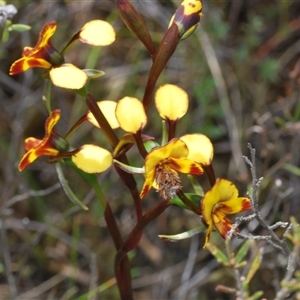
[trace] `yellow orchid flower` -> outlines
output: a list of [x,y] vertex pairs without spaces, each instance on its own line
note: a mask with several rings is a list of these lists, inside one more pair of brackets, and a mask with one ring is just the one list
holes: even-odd
[[[48,70],[50,78],[54,85],[64,88],[73,89],[79,89],[84,86],[88,78],[87,74],[82,70],[78,68],[74,65],[69,63],[65,63],[64,58],[62,53],[67,49],[65,48],[61,53],[52,45],[51,38],[55,33],[57,26],[56,21],[52,21],[45,25],[40,32],[38,41],[35,47],[25,47],[21,58],[14,62],[10,68],[9,73],[11,75],[16,75],[26,71],[31,68],[43,68]],[[101,45],[103,46],[111,44],[115,38],[115,33],[111,25],[104,21],[98,20],[87,22],[82,28],[71,40],[67,45],[67,47],[74,41],[78,39],[84,43],[97,46]]]
[[243,211],[251,209],[251,204],[249,199],[245,197],[238,197],[238,191],[235,185],[231,182],[225,179],[218,179],[213,187],[205,194],[203,198],[201,207],[203,220],[208,226],[204,247],[205,248],[209,240],[212,231],[214,226],[222,237],[225,238],[228,232],[232,227],[233,224],[231,220],[226,217],[229,214],[234,214]]
[[48,156],[54,159],[67,157],[71,157],[72,160],[77,167],[87,173],[99,173],[104,171],[112,165],[112,156],[110,152],[100,147],[93,145],[84,145],[78,149],[71,151],[69,145],[66,140],[61,137],[54,131],[54,126],[58,123],[61,113],[58,109],[51,113],[51,114],[47,119],[45,125],[45,135],[42,140],[32,137],[25,139],[25,151],[26,151],[19,164],[19,171],[23,171],[28,165],[32,163],[38,158],[42,156]]
[[176,194],[176,192],[182,188],[180,179],[177,172],[188,174],[201,175],[203,171],[201,164],[188,159],[189,150],[185,143],[179,139],[172,139],[170,142],[163,146],[157,147],[151,150],[145,159],[145,182],[139,197],[143,198],[154,184],[160,195],[165,199],[172,199]]

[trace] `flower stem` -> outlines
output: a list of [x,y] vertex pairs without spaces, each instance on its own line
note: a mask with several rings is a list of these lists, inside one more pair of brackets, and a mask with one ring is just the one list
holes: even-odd
[[200,209],[200,207],[196,205],[187,198],[184,193],[180,190],[178,190],[176,194],[177,194],[177,195],[191,211],[195,212],[198,216],[199,215],[201,214]]
[[141,235],[144,229],[148,224],[159,216],[169,205],[169,200],[162,200],[151,209],[145,213],[133,228],[116,255],[116,266],[120,263],[126,254],[137,246],[137,241]]
[[141,130],[138,130],[134,135],[136,142],[137,145],[140,153],[143,158],[145,158],[147,155],[148,154],[145,148],[143,143],[141,134]]
[[88,107],[94,116],[105,135],[108,141],[113,149],[118,145],[119,140],[115,133],[108,122],[98,105],[93,95],[89,94],[88,94],[86,98],[86,103]]
[[156,54],[155,55],[154,61],[150,71],[143,99],[143,104],[146,112],[147,111],[151,103],[154,89],[159,76],[166,65],[168,61],[175,51],[178,44],[178,29],[177,24],[173,23],[166,33],[162,41],[161,42]]

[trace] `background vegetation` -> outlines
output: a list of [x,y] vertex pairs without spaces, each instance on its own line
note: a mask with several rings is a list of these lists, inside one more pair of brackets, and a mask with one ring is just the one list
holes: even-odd
[[[88,292],[99,286],[99,299],[118,299],[118,292],[114,282],[113,262],[115,251],[102,217],[102,211],[89,187],[73,173],[66,174],[71,185],[90,210],[86,213],[69,201],[60,187],[53,166],[41,158],[21,174],[17,171],[17,165],[24,152],[23,141],[28,136],[42,137],[47,114],[41,102],[43,87],[42,71],[36,69],[14,77],[8,75],[9,66],[20,57],[24,46],[35,45],[39,31],[47,21],[56,20],[59,26],[52,42],[61,50],[71,37],[90,19],[104,19],[110,22],[117,32],[117,41],[110,46],[100,49],[78,44],[67,54],[67,58],[78,66],[103,70],[107,75],[89,83],[90,91],[99,99],[118,100],[125,96],[142,97],[151,61],[143,45],[128,30],[120,19],[114,2],[101,0],[77,1],[68,0],[34,1],[10,1],[19,9],[12,22],[32,25],[31,31],[20,33],[12,32],[8,41],[0,45],[0,158],[0,218],[1,232],[0,299],[10,299],[13,288],[21,299],[97,299],[93,295],[87,296]],[[192,36],[181,42],[157,84],[170,83],[177,84],[186,90],[190,97],[189,113],[180,121],[178,134],[188,132],[202,132],[212,139],[215,149],[214,169],[217,175],[234,181],[244,196],[251,182],[249,169],[241,155],[249,155],[248,142],[257,150],[257,177],[265,177],[259,192],[261,214],[267,222],[288,221],[292,215],[300,221],[300,103],[299,99],[300,71],[300,1],[204,1],[204,15],[200,25]],[[219,264],[209,251],[202,249],[204,234],[176,243],[159,241],[158,234],[174,234],[199,226],[199,218],[172,206],[147,228],[139,246],[131,253],[133,284],[136,299],[235,299],[232,295],[214,290],[218,284],[235,287],[234,277],[231,271]],[[286,257],[263,240],[252,245],[248,259],[255,255],[258,248],[263,248],[263,261],[250,286],[252,292],[262,290],[266,299],[274,299],[287,264]],[[125,234],[135,224],[133,206],[124,186],[120,184],[114,172],[109,171],[99,176],[103,184],[103,189]],[[137,0],[132,2],[144,18],[154,40],[158,45],[166,30],[170,19],[180,1]],[[57,130],[67,130],[86,110],[85,103],[70,92],[57,88],[53,92],[64,117]],[[98,144],[106,145],[102,133],[86,123],[72,139],[73,145],[95,140]],[[160,135],[160,121],[153,109],[153,119],[148,122],[146,131]],[[254,221],[245,225],[252,234],[264,234],[259,225]],[[145,209],[157,201],[154,192],[142,201]],[[221,249],[225,248],[224,241],[216,234],[211,238]],[[235,237],[232,247],[237,248],[241,242]],[[131,160],[136,166],[140,164],[132,154]],[[8,258],[10,262],[9,271],[3,261]],[[298,299],[294,293],[286,299]],[[136,177],[141,187],[142,178]]]

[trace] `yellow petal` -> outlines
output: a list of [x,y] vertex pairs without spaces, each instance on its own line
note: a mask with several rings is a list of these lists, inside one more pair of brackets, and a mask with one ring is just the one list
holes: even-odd
[[205,239],[205,242],[203,248],[206,248],[207,244],[209,241],[210,237],[213,227],[212,221],[211,220],[208,224],[207,222],[208,227],[207,232]]
[[209,138],[204,135],[200,134],[188,134],[181,137],[180,138],[187,146],[189,150],[189,154],[187,158],[191,160],[195,161],[203,165],[211,165],[214,153],[213,146]]
[[39,39],[36,45],[31,51],[31,55],[32,55],[38,51],[40,49],[47,46],[51,37],[52,37],[56,30],[57,26],[56,21],[52,21],[44,25],[44,26],[39,35]]
[[140,193],[140,198],[143,198],[148,192],[153,185],[154,184],[155,170],[151,171],[150,173],[146,174],[146,176],[144,184]]
[[9,73],[11,75],[15,75],[26,71],[31,68],[35,68],[38,67],[48,69],[52,66],[51,65],[49,62],[42,58],[27,57],[23,57],[13,63],[10,68]]
[[79,35],[81,42],[96,46],[104,46],[112,44],[115,40],[115,32],[113,27],[107,22],[100,20],[94,20],[85,24],[81,31],[80,31]]
[[66,63],[56,68],[52,68],[49,73],[51,80],[53,84],[59,87],[70,89],[78,89],[82,88],[85,84],[88,78],[85,72],[81,70],[75,66],[71,64]]
[[125,97],[119,101],[116,108],[116,117],[122,129],[128,132],[135,133],[144,127],[147,121],[147,118],[142,102],[137,99],[138,98],[130,97]]
[[234,214],[242,211],[247,210],[251,208],[251,204],[249,199],[244,197],[237,197],[239,198],[234,198],[222,203],[222,206],[218,209],[222,212],[226,214]]
[[104,171],[109,168],[112,164],[112,160],[113,160],[111,153],[105,149],[102,148],[94,145],[86,145],[82,146],[79,152],[72,156],[72,160],[75,165],[80,169],[87,173],[99,173]]
[[178,158],[185,158],[188,154],[188,150],[184,142],[179,139],[172,139],[169,143],[163,146],[154,148],[146,157],[145,164],[145,169],[146,175],[153,170],[155,170],[155,167],[160,163],[167,159],[171,158],[175,159]]
[[[98,102],[97,103],[100,109],[106,118],[108,122],[113,129],[120,127],[120,126],[116,117],[115,112],[117,104],[115,101],[107,100],[103,100]],[[88,112],[87,116],[88,120],[89,121],[95,126],[99,128],[101,128],[91,112]]]
[[186,174],[200,175],[203,174],[203,169],[200,164],[197,163],[188,159],[181,158],[179,159],[173,158],[169,158],[169,163],[171,168],[179,172]]
[[232,227],[232,222],[230,219],[226,218],[225,214],[223,214],[219,212],[217,212],[217,213],[213,215],[213,219],[214,225],[218,231],[220,235],[225,239],[228,232]]
[[200,14],[198,15],[202,16],[202,5],[201,0],[184,0],[181,4],[184,8],[184,15],[188,15],[187,16],[195,14]]
[[179,119],[186,114],[188,107],[188,96],[186,92],[178,86],[170,84],[167,84],[160,87],[157,91],[155,95],[155,104],[160,116],[164,119],[175,121]]

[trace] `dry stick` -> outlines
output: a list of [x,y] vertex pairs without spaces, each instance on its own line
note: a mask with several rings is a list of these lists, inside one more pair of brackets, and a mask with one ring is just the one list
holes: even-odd
[[261,217],[258,207],[258,195],[257,195],[259,187],[261,183],[262,179],[257,179],[256,174],[255,154],[256,152],[254,148],[249,144],[248,143],[248,147],[250,151],[251,160],[250,161],[247,157],[243,156],[246,162],[250,167],[251,172],[252,176],[252,193],[249,195],[253,211],[257,220],[262,227],[267,230],[267,231],[271,237],[271,239],[267,241],[272,243],[275,247],[281,250],[284,254],[288,256],[290,255],[290,251],[285,241],[285,239],[281,240],[275,233],[270,226],[266,224],[264,220]]
[[[226,245],[227,255],[230,258],[231,266],[233,270],[237,288],[236,291],[236,297],[241,300],[246,299],[247,296],[243,287],[243,284],[241,279],[241,275],[239,269],[234,266],[236,264],[235,259],[232,255],[233,252],[231,246],[230,241],[231,240],[227,239],[225,245]],[[234,261],[231,260],[234,259]]]
[[[298,265],[298,261],[300,252],[300,247],[299,245],[295,245],[293,250],[289,258],[289,264],[290,268],[288,268],[286,273],[282,281],[283,282],[291,282],[292,278],[293,278],[294,270],[295,270],[297,265]],[[291,291],[289,288],[282,286],[280,290],[276,293],[276,298],[273,300],[282,300],[287,299],[288,296]]]

